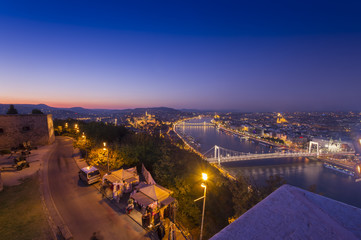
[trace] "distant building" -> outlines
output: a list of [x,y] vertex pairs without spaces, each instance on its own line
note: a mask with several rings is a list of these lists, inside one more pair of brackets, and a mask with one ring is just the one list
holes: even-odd
[[319,144],[321,151],[333,152],[348,151],[353,150],[352,143],[346,142],[347,141],[335,140],[331,139],[333,138],[328,139],[318,138],[313,138],[312,141],[316,142]]
[[221,240],[225,239],[229,240],[256,239],[345,239],[351,240],[361,239],[361,209],[346,204],[288,185],[284,185],[278,189],[218,233],[211,238],[211,240]]
[[287,123],[287,120],[280,114],[282,113],[278,113],[277,118],[277,124]]
[[144,125],[151,124],[156,124],[156,122],[155,115],[148,114],[146,111],[145,116],[137,117],[132,118],[134,119],[129,118],[128,120],[132,126],[136,128],[146,126]]
[[35,114],[23,115],[13,114],[15,115],[0,115],[0,149],[9,149],[13,147],[17,147],[24,142],[30,141],[32,146],[45,145],[53,143],[55,139],[53,125],[52,115],[39,114]]

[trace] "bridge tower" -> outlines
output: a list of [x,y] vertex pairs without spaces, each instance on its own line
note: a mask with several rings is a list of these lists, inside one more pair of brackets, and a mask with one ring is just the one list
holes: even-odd
[[218,164],[220,167],[220,147],[216,145],[214,147],[214,157],[218,160]]
[[319,147],[318,142],[316,142],[310,141],[309,146],[309,153],[311,153],[311,150],[313,145],[316,145],[317,151],[317,158],[319,155]]

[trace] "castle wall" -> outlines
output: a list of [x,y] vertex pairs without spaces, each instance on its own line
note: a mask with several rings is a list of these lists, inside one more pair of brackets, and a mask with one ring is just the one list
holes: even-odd
[[16,147],[25,142],[30,141],[31,145],[34,146],[45,145],[53,143],[55,140],[53,124],[52,116],[51,114],[47,115],[39,114],[19,115],[17,114],[15,115],[0,115],[0,149],[9,149],[12,147]]

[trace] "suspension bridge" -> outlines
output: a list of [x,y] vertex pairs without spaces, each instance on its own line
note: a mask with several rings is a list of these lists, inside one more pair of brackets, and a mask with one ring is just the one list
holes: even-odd
[[218,163],[219,165],[226,162],[247,161],[251,160],[270,159],[279,158],[302,157],[309,157],[314,156],[312,157],[327,156],[336,154],[343,155],[350,155],[355,153],[353,152],[326,152],[324,153],[320,152],[318,148],[316,152],[312,152],[311,145],[308,151],[302,152],[283,152],[265,153],[257,154],[240,152],[228,149],[216,145],[203,154],[207,161],[211,163]]

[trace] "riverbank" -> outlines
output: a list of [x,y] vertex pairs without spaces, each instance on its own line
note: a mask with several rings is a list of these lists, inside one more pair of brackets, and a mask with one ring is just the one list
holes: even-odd
[[[182,135],[177,132],[176,128],[178,123],[185,122],[183,121],[179,121],[173,125],[173,130],[177,135],[183,142],[186,146],[188,146],[190,150],[200,156],[203,160],[207,161],[207,159],[203,154],[198,151],[185,140],[182,136]],[[224,176],[231,180],[235,181],[236,179],[236,177],[230,174],[226,169],[219,165],[215,164],[210,164],[214,167]],[[190,119],[194,119],[196,118],[192,118]]]
[[287,146],[266,141],[253,136],[248,134],[244,134],[239,132],[237,132],[231,129],[226,128],[222,126],[218,126],[220,130],[226,131],[232,134],[234,134],[240,137],[246,137],[251,139],[260,143],[266,144],[273,147],[284,148],[288,148]]
[[[190,150],[198,155],[203,159],[205,159],[205,158],[202,153],[201,153],[197,150],[190,144],[186,141],[180,133],[178,133],[176,129],[178,123],[183,122],[184,121],[180,121],[176,122],[173,126],[173,130],[176,134],[183,142],[189,149]],[[195,118],[192,118],[188,119],[188,120],[193,119]],[[183,120],[186,121],[187,121],[187,120]]]

